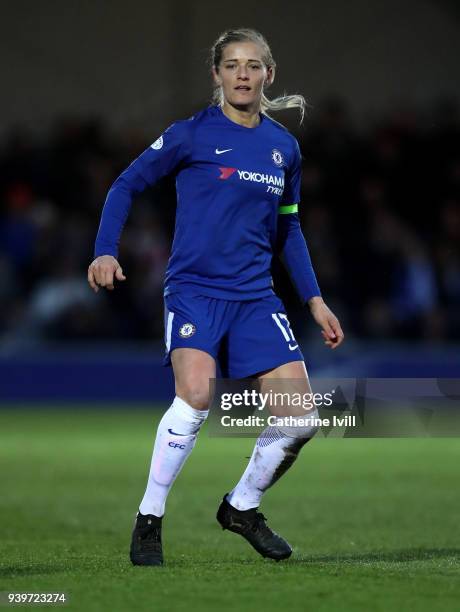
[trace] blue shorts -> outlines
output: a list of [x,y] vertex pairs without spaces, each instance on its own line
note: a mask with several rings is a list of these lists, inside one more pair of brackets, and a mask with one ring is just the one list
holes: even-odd
[[165,334],[166,352],[164,364],[169,366],[171,352],[177,348],[192,348],[205,351],[218,361],[223,376],[233,378],[245,378],[293,361],[303,360],[303,356],[290,327],[283,303],[276,295],[249,301],[232,301],[204,296],[197,296],[175,293],[165,297]]

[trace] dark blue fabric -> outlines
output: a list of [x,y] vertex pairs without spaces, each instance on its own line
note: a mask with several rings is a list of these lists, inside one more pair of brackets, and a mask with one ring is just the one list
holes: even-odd
[[292,282],[302,302],[305,303],[312,297],[321,295],[305,239],[301,229],[298,214],[280,214],[278,224],[278,239],[277,250],[290,276]]
[[170,365],[170,353],[177,348],[192,348],[204,351],[217,359],[224,377],[242,378],[275,368],[283,364],[299,360],[303,360],[303,356],[292,331],[282,301],[274,294],[263,298],[249,301],[224,300],[205,296],[193,296],[177,293],[165,297],[165,334],[166,346],[165,365]]
[[175,235],[165,280],[165,295],[184,292],[231,300],[247,300],[272,295],[271,260],[277,244],[278,220],[289,230],[283,232],[281,252],[302,300],[319,293],[314,275],[300,228],[294,230],[284,218],[292,215],[278,215],[279,205],[298,203],[300,199],[301,158],[297,140],[282,126],[263,114],[257,128],[246,128],[228,119],[219,107],[211,106],[188,120],[176,122],[120,175],[108,193],[96,242],[95,255],[109,254],[117,257],[120,235],[130,209],[133,197],[168,174],[176,174],[177,205]]

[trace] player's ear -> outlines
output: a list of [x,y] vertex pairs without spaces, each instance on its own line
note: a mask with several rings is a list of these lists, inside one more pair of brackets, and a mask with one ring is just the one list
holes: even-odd
[[264,87],[267,88],[274,82],[275,74],[275,66],[271,66],[267,68],[267,75],[265,80]]
[[212,66],[212,74],[215,86],[221,86],[222,84],[222,80],[220,76],[215,67],[216,66]]

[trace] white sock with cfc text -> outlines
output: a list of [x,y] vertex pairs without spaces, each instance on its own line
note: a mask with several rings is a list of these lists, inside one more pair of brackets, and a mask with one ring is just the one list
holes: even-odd
[[171,406],[164,414],[158,426],[153,452],[147,486],[145,493],[139,508],[141,515],[152,514],[159,517],[163,516],[167,497],[172,485],[193,448],[200,428],[208,416],[208,410],[196,410],[180,398],[176,396]]

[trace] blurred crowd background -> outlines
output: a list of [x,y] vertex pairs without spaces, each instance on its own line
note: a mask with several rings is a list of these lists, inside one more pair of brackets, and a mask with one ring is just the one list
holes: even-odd
[[[314,107],[297,133],[303,155],[301,220],[324,297],[337,312],[348,335],[363,338],[452,340],[460,338],[460,112],[456,99],[440,99],[425,108],[396,107],[357,126],[353,123],[346,101],[331,96]],[[135,200],[121,243],[120,259],[128,280],[110,293],[93,294],[87,285],[86,274],[106,193],[119,173],[157,137],[136,129],[112,130],[101,117],[59,117],[49,131],[37,137],[20,124],[6,132],[0,147],[0,341],[11,346],[43,340],[73,341],[104,340],[130,340],[150,342],[163,336],[162,284],[174,228],[175,197],[173,176]],[[275,265],[274,272],[278,292],[284,297],[299,336],[305,336],[312,326],[295,295],[283,267]]]

